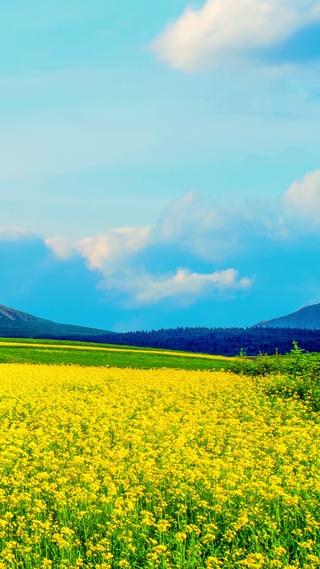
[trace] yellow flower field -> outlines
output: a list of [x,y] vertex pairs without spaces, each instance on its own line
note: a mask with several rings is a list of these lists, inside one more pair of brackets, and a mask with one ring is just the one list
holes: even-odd
[[319,525],[319,453],[320,427],[316,416],[310,417],[298,401],[268,398],[254,379],[222,372],[201,372],[177,370],[148,370],[62,366],[3,364],[0,368],[0,568],[51,568],[67,569],[85,567],[101,569],[140,568],[230,569],[297,568],[315,569],[320,567]]

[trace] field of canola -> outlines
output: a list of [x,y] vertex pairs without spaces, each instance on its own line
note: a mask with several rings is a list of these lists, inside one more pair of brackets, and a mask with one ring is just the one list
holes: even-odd
[[0,370],[0,569],[30,568],[158,569],[206,569],[320,568],[319,513],[319,454],[320,426],[315,415],[309,416],[299,401],[270,398],[264,394],[262,385],[255,379],[223,372],[169,370],[148,370],[62,366],[2,364]]

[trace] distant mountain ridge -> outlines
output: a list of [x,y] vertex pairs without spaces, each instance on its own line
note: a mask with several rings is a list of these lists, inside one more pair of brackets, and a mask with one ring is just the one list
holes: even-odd
[[295,328],[315,330],[320,329],[320,303],[308,306],[301,309],[297,311],[284,316],[269,320],[260,322],[255,326],[278,328]]
[[99,335],[109,333],[105,330],[66,324],[57,323],[50,320],[43,319],[24,312],[13,309],[0,304],[0,336],[5,337],[31,337],[51,336],[77,336],[82,337],[90,335]]
[[33,322],[40,321],[41,319],[26,313],[7,307],[3,305],[0,305],[0,320],[4,320],[6,321],[8,319],[14,321],[20,321]]

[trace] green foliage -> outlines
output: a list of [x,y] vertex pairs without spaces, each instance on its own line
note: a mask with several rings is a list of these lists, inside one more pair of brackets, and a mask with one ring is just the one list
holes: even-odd
[[320,412],[320,353],[316,352],[309,353],[298,347],[297,342],[293,342],[293,348],[290,353],[283,356],[276,355],[272,356],[264,355],[260,355],[255,359],[251,359],[239,357],[229,365],[233,372],[253,376],[269,376],[271,380],[266,383],[266,392],[270,395],[279,395],[285,398],[299,398],[310,409],[316,412]]

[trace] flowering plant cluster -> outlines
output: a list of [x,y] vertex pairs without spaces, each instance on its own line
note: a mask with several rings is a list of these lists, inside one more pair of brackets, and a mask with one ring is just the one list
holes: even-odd
[[94,569],[143,568],[158,569],[265,569],[317,569],[320,563],[319,516],[319,445],[320,426],[315,416],[309,417],[301,400],[267,397],[264,384],[251,377],[224,372],[172,370],[148,370],[62,366],[3,364],[0,370],[0,569],[77,569],[83,567]]

